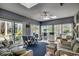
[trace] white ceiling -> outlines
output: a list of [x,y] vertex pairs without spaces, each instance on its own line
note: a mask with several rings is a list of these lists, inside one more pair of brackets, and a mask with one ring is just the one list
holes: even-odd
[[61,5],[58,3],[40,3],[33,6],[34,7],[27,8],[19,3],[0,3],[0,8],[2,8],[16,13],[27,17],[31,18],[35,20],[42,21],[46,21],[42,19],[41,16],[44,10],[46,10],[50,13],[49,14],[56,16],[58,17],[56,18],[62,18],[71,16],[75,16],[73,15],[76,14],[79,10],[79,4],[77,3],[64,3],[63,6],[59,6]]

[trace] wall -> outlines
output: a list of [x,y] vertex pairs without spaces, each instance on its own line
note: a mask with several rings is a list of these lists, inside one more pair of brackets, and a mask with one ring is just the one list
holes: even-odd
[[26,26],[26,24],[30,24],[28,25],[32,24],[36,24],[39,25],[40,23],[38,21],[34,20],[31,19],[21,15],[8,11],[9,10],[0,9],[0,18],[3,18],[0,20],[10,21],[14,21],[23,23],[23,35],[30,35],[30,28],[27,29]]
[[70,17],[63,18],[52,20],[41,22],[39,23],[42,25],[47,25],[58,24],[62,24],[69,23],[73,23],[74,21],[74,17],[72,16]]

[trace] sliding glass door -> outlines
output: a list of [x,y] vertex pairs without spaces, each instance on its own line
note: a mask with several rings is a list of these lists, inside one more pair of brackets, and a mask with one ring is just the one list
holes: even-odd
[[15,23],[14,21],[4,21],[4,19],[3,19],[1,20],[0,21],[0,41],[2,41],[6,39],[9,41],[11,40],[12,41],[15,43],[20,41],[21,43],[22,37],[22,23],[17,23],[19,22]]
[[44,25],[42,26],[41,27],[41,32],[42,38],[43,40],[47,40],[51,39],[51,38],[54,34],[54,26],[52,25]]
[[6,39],[9,40],[13,40],[12,37],[12,22],[7,21],[9,22],[0,20],[0,40],[4,41],[2,40]]

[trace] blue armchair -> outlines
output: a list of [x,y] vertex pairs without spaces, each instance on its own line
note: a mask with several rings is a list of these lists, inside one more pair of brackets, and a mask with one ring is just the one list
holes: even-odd
[[34,38],[36,37],[30,36],[23,36],[24,45],[32,45],[37,43],[37,39]]

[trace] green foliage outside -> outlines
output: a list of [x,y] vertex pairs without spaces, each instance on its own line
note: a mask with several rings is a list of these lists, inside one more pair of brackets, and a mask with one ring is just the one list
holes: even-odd
[[18,29],[16,31],[16,41],[20,40],[22,35],[22,30]]

